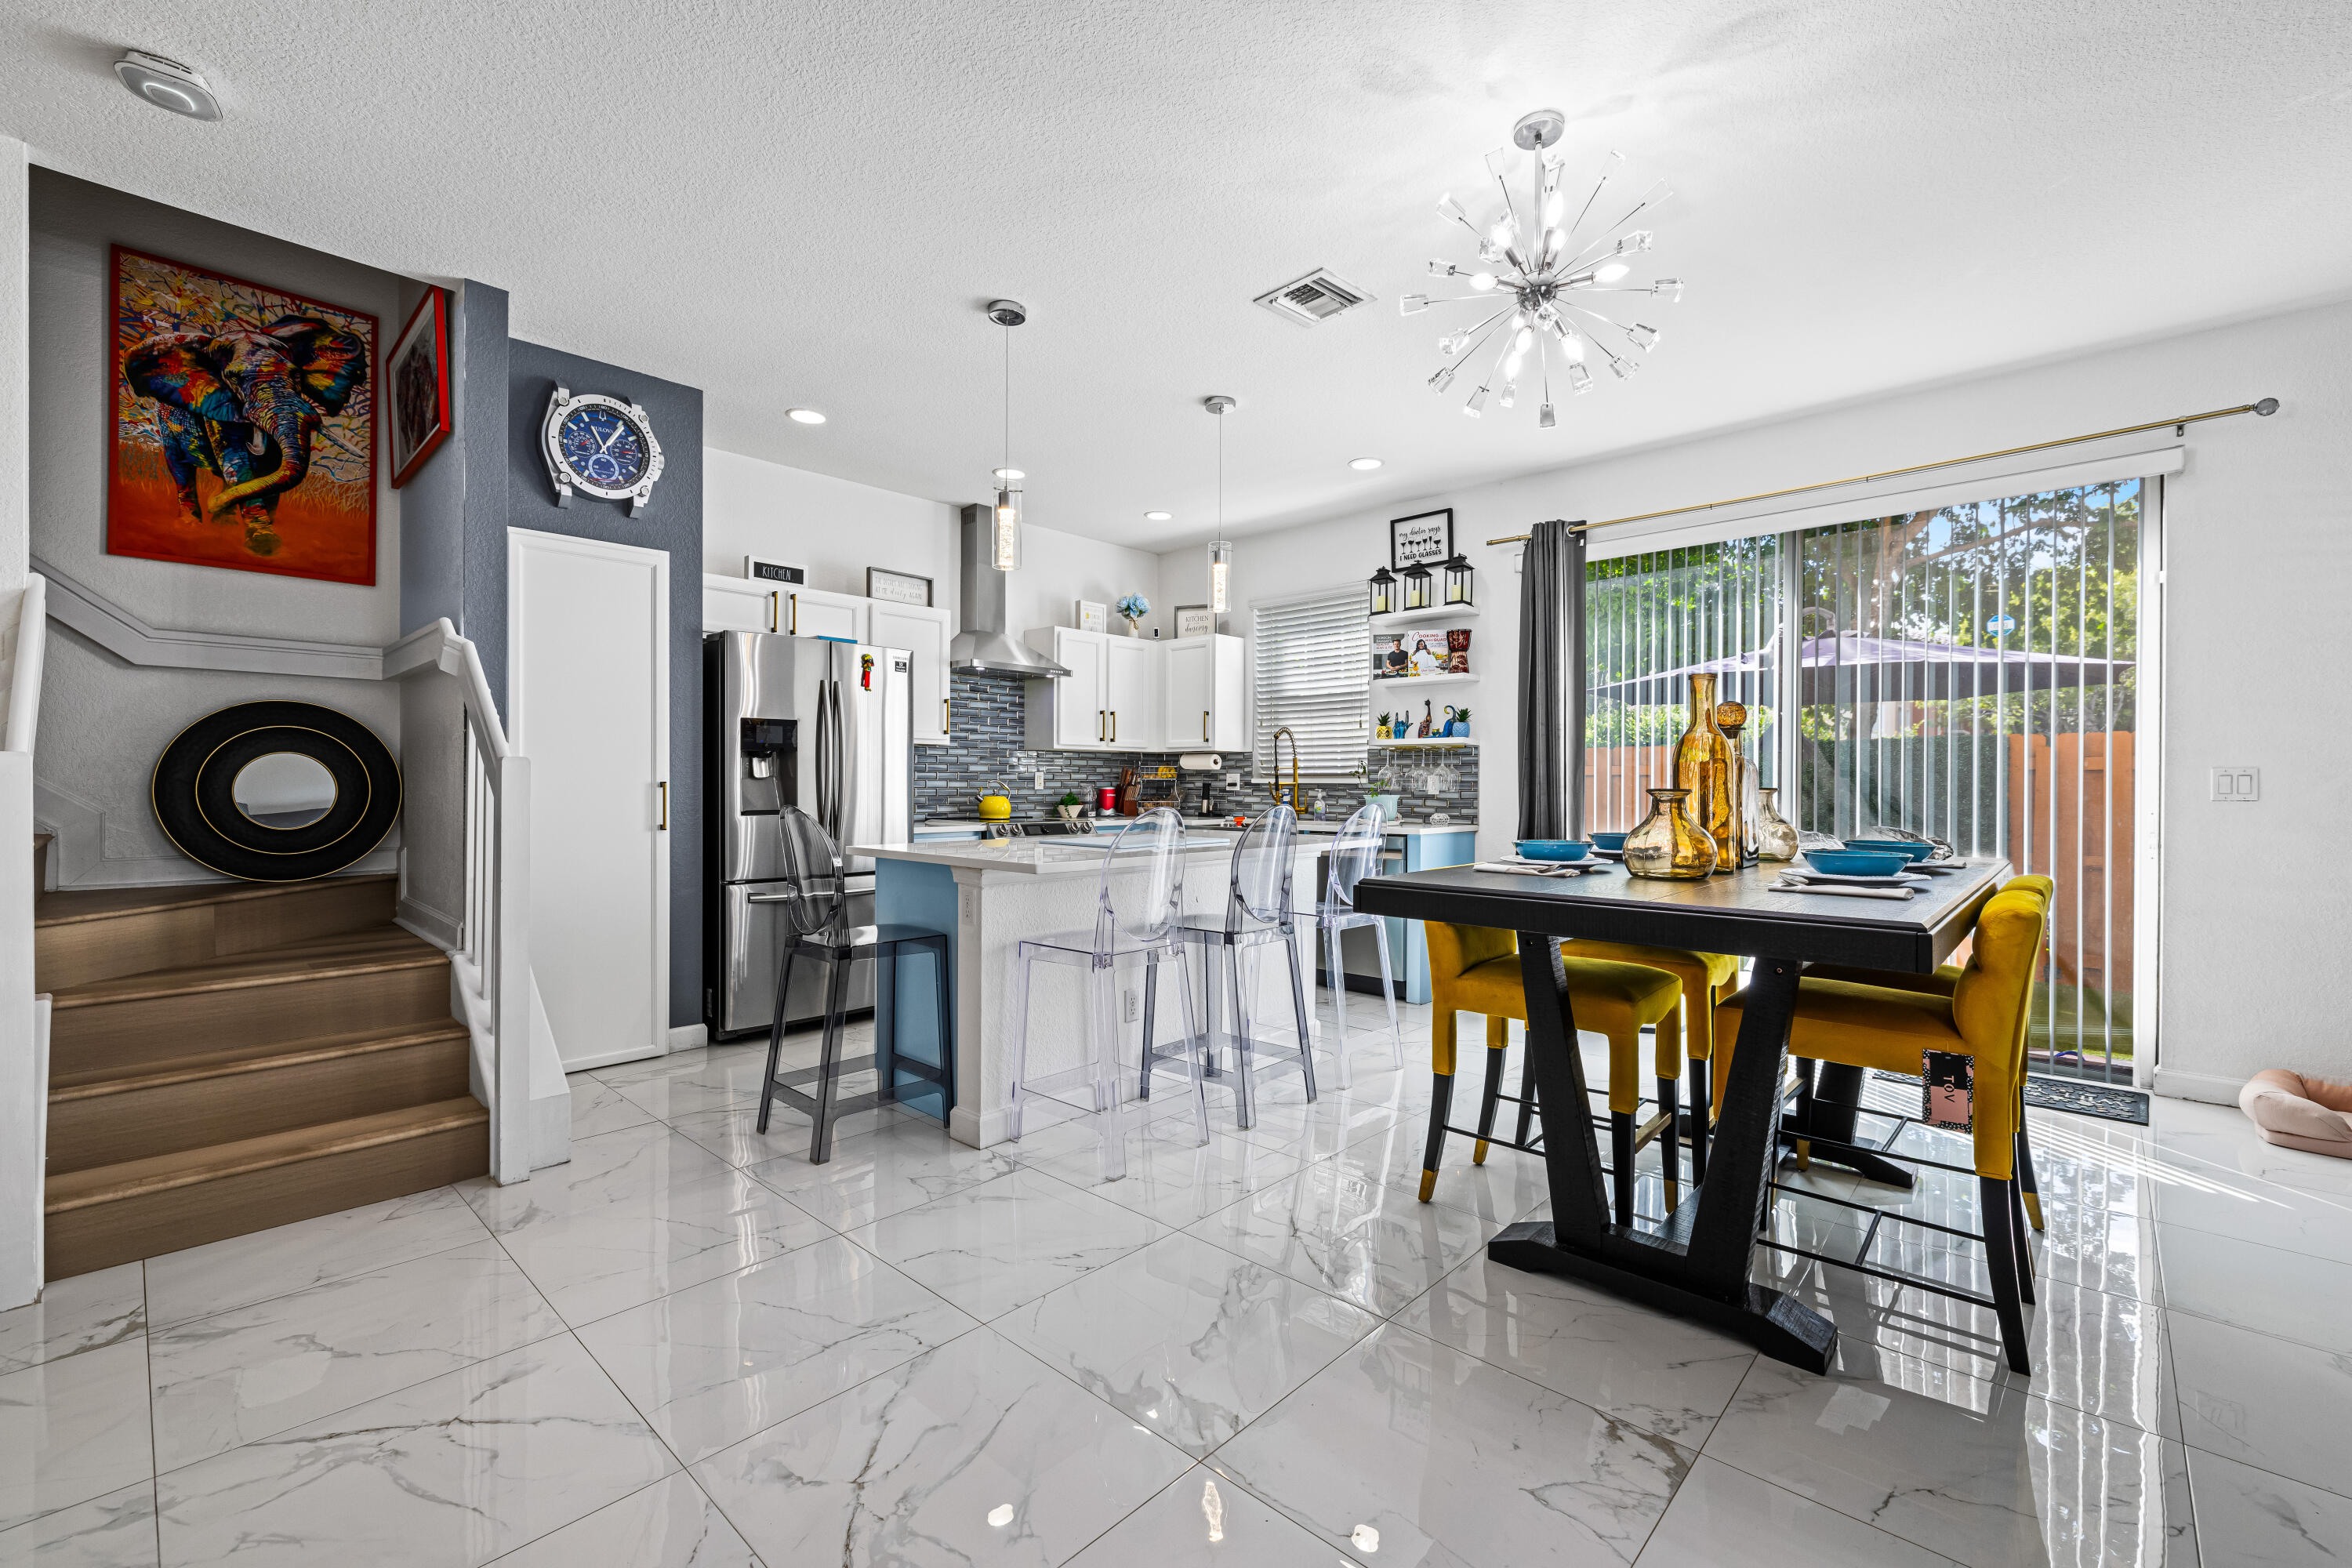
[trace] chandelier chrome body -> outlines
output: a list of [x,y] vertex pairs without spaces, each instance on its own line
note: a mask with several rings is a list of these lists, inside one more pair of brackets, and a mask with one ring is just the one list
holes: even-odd
[[1466,365],[1495,349],[1462,411],[1481,417],[1491,397],[1499,407],[1514,407],[1522,384],[1540,387],[1539,427],[1555,427],[1551,356],[1560,357],[1560,374],[1574,395],[1591,390],[1596,358],[1620,379],[1629,379],[1660,338],[1658,328],[1631,316],[1642,299],[1678,302],[1684,285],[1679,278],[1632,280],[1634,264],[1653,247],[1653,231],[1630,226],[1672,194],[1662,181],[1635,195],[1625,176],[1622,154],[1612,152],[1597,183],[1571,214],[1560,186],[1563,161],[1555,149],[1566,128],[1561,111],[1546,109],[1528,113],[1513,127],[1516,146],[1532,154],[1528,209],[1521,213],[1507,184],[1510,150],[1498,148],[1485,160],[1504,210],[1483,229],[1450,192],[1439,199],[1438,209],[1477,241],[1476,264],[1466,267],[1440,259],[1428,263],[1432,276],[1461,279],[1473,291],[1450,298],[1407,292],[1400,300],[1402,314],[1417,314],[1434,305],[1470,303],[1489,308],[1480,318],[1441,337],[1438,346],[1447,361],[1427,381],[1433,391],[1445,394]]

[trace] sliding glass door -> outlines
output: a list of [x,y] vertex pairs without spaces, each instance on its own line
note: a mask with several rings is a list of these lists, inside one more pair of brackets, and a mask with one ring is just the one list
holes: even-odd
[[1588,567],[1587,826],[1630,827],[1647,805],[1643,788],[1669,783],[1692,672],[1717,672],[1723,698],[1750,706],[1749,745],[1768,785],[1785,780],[1780,809],[1798,827],[1843,838],[1889,826],[1944,839],[1962,857],[1997,856],[2057,883],[2051,942],[2027,1041],[2034,1069],[2126,1082],[2131,1079],[2135,747],[2144,485],[2126,480],[1599,562]]

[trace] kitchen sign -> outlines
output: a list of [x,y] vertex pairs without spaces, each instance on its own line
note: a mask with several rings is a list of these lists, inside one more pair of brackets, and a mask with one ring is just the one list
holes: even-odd
[[1453,556],[1453,509],[1444,509],[1391,521],[1391,568],[1398,570],[1415,564],[1435,564]]

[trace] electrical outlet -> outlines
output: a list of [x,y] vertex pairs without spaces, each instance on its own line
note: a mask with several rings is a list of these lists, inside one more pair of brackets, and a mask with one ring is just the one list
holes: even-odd
[[1045,776],[1043,771],[1034,771],[1033,775],[1033,788],[1041,792],[1045,787]]
[[1138,994],[1131,990],[1123,992],[1124,1022],[1137,1022],[1139,1018],[1140,1006]]
[[2260,771],[2257,767],[2241,766],[2216,767],[2210,770],[2210,799],[2216,802],[2249,803],[2260,800]]
[[1234,788],[1240,787],[1242,782],[1241,775],[1238,772],[1228,772],[1223,776],[1224,787]]

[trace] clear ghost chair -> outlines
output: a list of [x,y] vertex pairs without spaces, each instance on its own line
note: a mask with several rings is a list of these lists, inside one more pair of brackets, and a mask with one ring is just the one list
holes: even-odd
[[[1295,812],[1286,805],[1277,805],[1252,820],[1234,847],[1228,899],[1218,915],[1187,917],[1177,928],[1184,942],[1202,945],[1208,959],[1206,1055],[1213,1073],[1233,1072],[1236,1125],[1245,1128],[1255,1123],[1255,1061],[1261,1052],[1268,1053],[1274,1065],[1300,1071],[1308,1102],[1316,1099],[1311,1036],[1292,903],[1292,873],[1297,837]],[[1268,944],[1280,943],[1288,962],[1297,1039],[1295,1050],[1255,1039],[1249,1009],[1256,958]],[[1220,1001],[1230,1006],[1232,1056],[1228,1065],[1220,1054]]]
[[[1115,966],[1121,961],[1140,958],[1146,965],[1143,1029],[1145,1075],[1151,1071],[1159,964],[1172,960],[1179,964],[1177,991],[1182,1005],[1185,1049],[1177,1054],[1188,1066],[1199,1143],[1207,1143],[1209,1131],[1199,1057],[1189,1045],[1195,1038],[1185,948],[1176,934],[1182,891],[1183,826],[1174,811],[1160,806],[1143,813],[1109,840],[1099,884],[1097,918],[1093,931],[1030,938],[1018,942],[1013,959],[1012,1080],[1007,1118],[1008,1137],[1021,1139],[1029,1098],[1086,1086],[1095,1113],[1108,1119],[1103,1126],[1104,1177],[1116,1180],[1126,1173]],[[1032,1076],[1029,1071],[1031,976],[1038,961],[1084,968],[1086,1057],[1075,1066]]]
[[1381,997],[1386,1005],[1395,1064],[1402,1070],[1403,1058],[1385,920],[1356,910],[1354,900],[1357,883],[1378,870],[1384,844],[1384,815],[1380,805],[1369,802],[1346,819],[1329,853],[1326,895],[1317,910],[1317,924],[1328,952],[1328,970],[1334,996],[1338,1036],[1333,1051],[1341,1089],[1351,1085],[1345,1005],[1346,978],[1343,958],[1343,934],[1347,930],[1368,926],[1372,930],[1379,958]]

